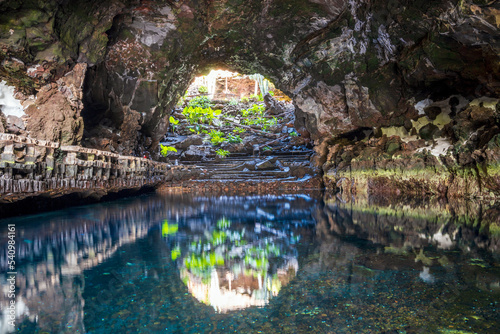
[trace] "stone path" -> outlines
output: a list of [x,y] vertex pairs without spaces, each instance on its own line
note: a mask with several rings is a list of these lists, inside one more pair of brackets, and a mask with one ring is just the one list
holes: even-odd
[[250,192],[263,191],[313,189],[321,189],[322,183],[319,170],[311,166],[310,159],[312,153],[311,149],[306,151],[298,151],[282,152],[267,156],[254,157],[250,155],[236,154],[226,158],[210,161],[186,161],[182,162],[192,173],[190,180],[186,178],[167,183],[162,186],[162,190],[176,188],[215,191],[246,191]]

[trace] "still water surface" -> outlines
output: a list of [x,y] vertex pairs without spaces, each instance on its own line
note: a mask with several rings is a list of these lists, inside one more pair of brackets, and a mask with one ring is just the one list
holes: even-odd
[[[45,214],[0,220],[0,228],[6,229],[7,224],[15,223],[17,231],[17,332],[22,333],[402,333],[498,333],[500,326],[500,255],[497,250],[498,241],[490,240],[473,228],[450,225],[449,221],[427,220],[423,217],[399,218],[370,210],[324,201],[319,197],[302,194],[274,196],[202,196],[186,194],[168,195],[153,194],[109,203],[74,208]],[[0,266],[3,292],[7,289],[6,237],[2,234]],[[10,333],[5,314],[0,320],[0,333]],[[3,313],[9,300],[2,292],[0,303]]]

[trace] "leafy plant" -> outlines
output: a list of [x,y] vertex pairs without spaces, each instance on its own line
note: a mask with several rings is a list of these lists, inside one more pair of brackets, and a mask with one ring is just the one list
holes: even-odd
[[196,97],[195,97],[188,102],[188,106],[191,107],[199,107],[205,109],[213,106],[213,105],[209,97],[205,96],[198,96]]
[[201,94],[208,93],[208,88],[205,86],[201,86],[198,88],[198,92]]
[[263,149],[263,151],[272,151],[273,149],[269,146],[265,146]]
[[172,127],[172,132],[175,133],[175,129],[178,124],[179,124],[179,120],[177,120],[172,116],[169,117],[169,122]]
[[246,131],[246,130],[242,128],[238,127],[235,127],[233,130],[234,133],[240,133],[238,134],[245,133]]
[[277,121],[276,117],[274,117],[270,119],[263,117],[252,117],[254,118],[250,118],[244,119],[242,123],[246,125],[254,125],[259,126],[265,131],[271,126],[277,125]]
[[212,144],[212,145],[216,146],[228,140],[222,136],[224,136],[224,133],[220,131],[212,129],[208,135],[210,136],[210,140]]
[[262,127],[262,128],[265,132],[269,126],[273,126],[277,125],[277,121],[276,117],[271,118],[273,119],[266,119]]
[[241,103],[249,103],[249,98],[247,97],[242,97],[240,100]]
[[256,115],[261,116],[263,115],[265,110],[265,106],[263,105],[253,104],[250,108],[246,109],[241,109],[240,112],[241,113],[243,117],[254,116]]
[[217,156],[221,158],[223,158],[227,157],[230,153],[229,151],[221,149],[218,149],[216,152]]
[[232,98],[229,102],[228,104],[232,106],[234,106],[238,104],[238,100],[237,100],[234,98]]
[[243,141],[241,137],[239,135],[227,134],[226,138],[229,143],[241,143]]
[[294,131],[289,134],[289,135],[293,137],[297,137],[298,135],[299,134],[295,131]]
[[165,157],[169,155],[167,154],[170,152],[177,152],[177,150],[176,148],[171,146],[167,146],[160,144],[161,149],[160,154]]
[[189,106],[183,110],[182,114],[186,116],[187,119],[190,124],[204,123],[208,124],[212,124],[215,118],[221,114],[221,110],[213,110],[209,107],[205,108]]

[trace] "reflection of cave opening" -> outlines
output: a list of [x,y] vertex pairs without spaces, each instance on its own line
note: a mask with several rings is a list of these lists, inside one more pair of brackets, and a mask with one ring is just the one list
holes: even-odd
[[242,309],[250,307],[263,307],[273,298],[277,296],[280,290],[290,282],[296,275],[299,269],[298,256],[296,245],[298,236],[293,228],[289,230],[290,226],[275,226],[270,223],[264,224],[257,223],[253,226],[247,223],[237,221],[233,221],[223,217],[210,227],[206,226],[201,231],[194,221],[188,224],[172,224],[165,221],[162,227],[162,233],[170,246],[172,259],[177,262],[181,278],[191,294],[202,303],[212,306],[217,311],[223,313],[233,310]]

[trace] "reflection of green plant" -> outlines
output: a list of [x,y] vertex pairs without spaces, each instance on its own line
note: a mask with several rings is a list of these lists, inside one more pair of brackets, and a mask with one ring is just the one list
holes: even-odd
[[202,94],[207,93],[208,93],[208,88],[205,86],[201,86],[198,88],[198,92]]
[[162,236],[164,236],[164,237],[169,235],[176,234],[178,231],[178,225],[176,224],[169,224],[167,219],[165,219],[162,225]]
[[212,232],[211,239],[208,241],[213,245],[219,245],[224,244],[227,238],[227,235],[225,231],[218,231],[216,230]]
[[227,138],[222,137],[224,136],[224,133],[220,131],[212,129],[208,134],[210,137],[210,141],[212,144],[212,145],[216,146],[228,140],[225,139]]
[[169,155],[167,154],[170,152],[177,152],[177,149],[171,146],[165,146],[161,144],[160,145],[161,149],[160,154],[165,157]]
[[229,151],[221,149],[218,149],[216,152],[217,156],[221,157],[219,158],[224,158],[228,156],[230,153]]
[[268,270],[269,266],[269,257],[275,257],[281,255],[281,250],[273,244],[267,243],[265,245],[253,246],[247,249],[245,255],[244,259],[244,263],[252,268],[253,276],[261,275]]
[[179,246],[176,246],[171,252],[171,257],[174,262],[181,254],[181,250]]
[[175,133],[175,129],[177,125],[178,123],[179,125],[179,120],[177,120],[172,116],[169,117],[169,122],[172,127],[172,132]]
[[225,218],[224,218],[217,220],[217,228],[222,229],[226,229],[230,227],[232,222]]
[[[176,247],[172,249],[171,256],[178,261],[182,281],[189,287],[200,282],[203,284],[204,288],[208,287],[215,275],[220,275],[220,269],[224,268],[224,271],[229,269],[234,277],[244,276],[250,278],[262,280],[262,287],[251,292],[256,294],[256,298],[269,298],[267,293],[271,292],[273,296],[277,295],[281,288],[283,282],[287,282],[287,279],[283,280],[276,272],[282,262],[281,255],[284,244],[292,243],[290,238],[256,236],[251,232],[246,231],[244,227],[236,226],[227,218],[223,217],[216,221],[212,228],[194,237],[186,247]],[[211,303],[207,295],[198,293],[197,298],[205,303]],[[287,276],[295,275],[295,270],[287,268]],[[272,228],[272,224],[265,225]],[[181,236],[173,238],[177,240]]]

